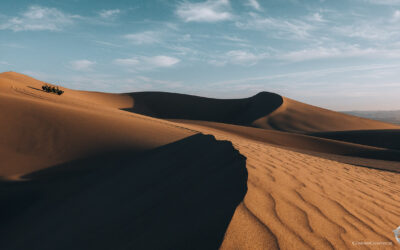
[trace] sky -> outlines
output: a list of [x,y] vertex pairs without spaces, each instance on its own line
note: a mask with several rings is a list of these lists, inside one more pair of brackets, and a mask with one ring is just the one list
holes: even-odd
[[44,81],[75,89],[109,92],[162,91],[183,93],[218,98],[239,98],[252,96],[262,91],[274,92],[296,100],[334,110],[400,110],[400,0],[230,0],[95,0],[0,0],[0,72],[9,71],[20,72]]

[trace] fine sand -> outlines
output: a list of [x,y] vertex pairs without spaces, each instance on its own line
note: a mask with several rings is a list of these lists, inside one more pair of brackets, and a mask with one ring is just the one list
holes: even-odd
[[[192,124],[186,124],[190,128],[215,135],[217,139],[225,140],[229,139],[240,152],[247,157],[248,183],[248,190],[244,200],[236,210],[225,236],[221,249],[398,249],[398,244],[392,231],[399,226],[400,218],[400,174],[393,172],[383,171],[346,164],[277,147],[231,133]],[[383,245],[354,245],[359,242],[376,242]]]
[[41,91],[43,82],[18,73],[8,72],[0,74],[0,217],[0,249],[264,249],[395,249],[399,246],[392,232],[400,223],[400,169],[399,126],[338,113],[298,102],[275,94],[263,92],[249,98],[224,100],[171,93],[151,92],[112,94],[72,90],[60,87],[66,92],[60,96]]

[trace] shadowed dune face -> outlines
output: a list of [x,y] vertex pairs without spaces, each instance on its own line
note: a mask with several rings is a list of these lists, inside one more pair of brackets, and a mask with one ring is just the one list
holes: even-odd
[[[247,172],[245,167],[246,159],[226,141],[216,141],[214,137],[198,134],[151,151],[142,156],[131,156],[129,151],[107,153],[53,167],[33,173],[28,176],[29,181],[21,182],[10,181],[0,182],[2,193],[1,202],[0,249],[13,249],[217,249],[221,243],[227,227],[237,206],[242,200],[246,192]],[[96,169],[87,167],[96,164]]]
[[324,138],[360,144],[378,147],[391,149],[400,150],[400,130],[368,130],[366,131],[345,131],[329,132],[311,133],[308,135]]
[[208,121],[250,126],[254,127],[299,133],[331,131],[365,129],[399,129],[400,126],[372,120],[352,116],[337,112],[332,111],[295,101],[272,93],[262,92],[252,97],[241,99],[214,99],[181,94],[161,92],[139,92],[129,94],[133,99],[134,106],[125,110],[158,118],[169,119],[179,119]]
[[262,92],[252,97],[241,99],[215,99],[188,95],[162,92],[139,92],[130,94],[134,101],[134,106],[128,110],[137,113],[159,118],[200,120],[221,122],[245,125],[250,125],[254,120],[269,114],[279,107],[282,103],[282,97],[276,94],[266,92]]

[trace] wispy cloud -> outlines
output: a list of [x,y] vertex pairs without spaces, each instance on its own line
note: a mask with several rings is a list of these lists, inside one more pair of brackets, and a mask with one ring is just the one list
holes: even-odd
[[125,38],[131,41],[132,43],[137,44],[150,44],[159,43],[161,40],[161,36],[162,36],[160,32],[150,31],[145,31],[143,32],[130,34],[124,35],[124,39]]
[[395,10],[394,14],[393,12],[393,17],[392,18],[394,22],[395,20],[395,22],[400,20],[400,10]]
[[10,66],[13,64],[11,64],[6,61],[0,61],[1,66],[2,65],[6,65]]
[[259,61],[259,60],[263,59],[268,55],[264,54],[257,54],[257,55],[247,51],[239,50],[234,50],[227,52],[227,54],[226,54],[230,61],[231,62],[235,64],[248,65],[253,65]]
[[197,3],[183,2],[179,5],[176,11],[177,16],[184,20],[186,22],[215,22],[228,20],[233,18],[233,16],[229,10],[230,5],[229,0],[207,0],[209,1]]
[[123,47],[121,45],[109,42],[97,40],[92,41],[98,44],[107,46],[112,47],[117,47],[115,48],[119,47]]
[[393,58],[400,58],[400,49],[393,49],[389,50],[384,48],[362,48],[356,45],[347,45],[340,47],[324,47],[312,48],[294,51],[288,52],[277,56],[278,59],[286,60],[294,62],[303,61],[322,59],[343,58],[368,57],[371,57],[384,59]]
[[249,17],[240,21],[235,22],[238,28],[250,30],[272,31],[271,35],[279,38],[294,39],[305,39],[310,37],[310,32],[316,28],[313,25],[300,19],[279,19],[271,17],[264,17],[259,15],[255,13],[250,13]]
[[307,17],[306,19],[312,22],[326,22],[326,21],[323,17],[321,13],[317,12],[315,13],[314,13],[308,16]]
[[258,2],[257,0],[248,0],[246,4],[247,5],[258,11],[262,11],[262,7],[261,6]]
[[136,57],[126,58],[114,59],[114,63],[128,68],[133,71],[140,70],[150,70],[160,68],[166,68],[171,67],[179,63],[180,59],[173,57],[162,55],[150,57],[144,56],[140,56]]
[[373,4],[382,5],[400,5],[400,0],[363,0],[365,1]]
[[160,87],[167,88],[178,88],[183,87],[183,86],[182,82],[178,81],[171,81],[154,79],[149,77],[143,76],[137,76],[138,81],[139,81],[143,83],[154,85],[159,85]]
[[45,30],[52,31],[58,31],[69,25],[73,24],[76,19],[81,17],[77,15],[71,15],[63,12],[55,8],[49,8],[35,5],[29,7],[26,11],[22,13],[18,16],[9,18],[6,22],[0,25],[0,29],[9,29],[15,31],[41,31]]
[[349,37],[370,40],[375,41],[391,39],[393,37],[399,34],[398,30],[393,28],[387,24],[379,24],[376,22],[370,23],[372,22],[364,22],[360,23],[335,27],[332,31],[336,32],[337,34]]
[[221,38],[229,41],[241,43],[245,43],[249,41],[248,40],[241,38],[240,38],[236,36],[224,35],[225,36],[221,36]]
[[215,57],[208,61],[208,63],[217,66],[223,66],[229,63],[230,64],[235,64],[245,66],[251,66],[268,57],[269,56],[267,53],[255,54],[251,52],[243,50],[233,50],[226,52],[224,55]]
[[92,67],[97,63],[94,61],[92,61],[84,59],[82,60],[71,61],[70,64],[71,68],[78,71],[88,71],[92,70]]
[[99,15],[100,17],[105,19],[114,18],[120,14],[121,13],[120,9],[110,9],[106,10],[101,10],[99,13]]
[[0,46],[5,47],[19,49],[23,49],[27,47],[25,46],[24,46],[18,43],[1,43]]

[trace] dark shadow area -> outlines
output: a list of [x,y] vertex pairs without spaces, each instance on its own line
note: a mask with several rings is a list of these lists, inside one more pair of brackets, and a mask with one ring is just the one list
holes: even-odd
[[182,140],[159,148],[140,156],[131,155],[129,150],[104,153],[84,159],[77,160],[34,173],[27,176],[28,180],[20,182],[8,181],[0,181],[0,201],[2,205],[0,209],[0,249],[163,249],[218,249],[237,205],[242,201],[247,190],[247,179],[246,160],[228,141],[216,141],[214,137],[197,134]]
[[396,150],[400,150],[400,130],[391,130],[364,130],[344,131],[330,132],[308,133],[312,136],[342,141],[354,143],[371,146]]
[[29,88],[43,92],[45,92],[41,89],[30,86],[26,86]]
[[124,110],[141,114],[158,118],[169,119],[180,119],[199,120],[220,122],[243,125],[249,125],[254,121],[269,114],[278,108],[283,102],[282,97],[273,93],[261,92],[254,96],[248,98],[238,99],[215,99],[183,94],[160,92],[137,92],[128,94],[134,99],[134,107]]

